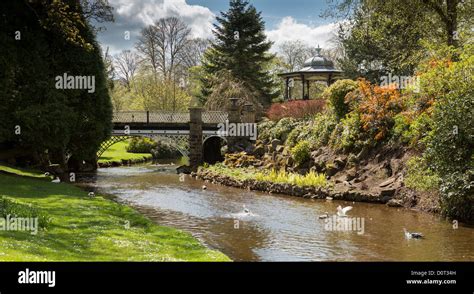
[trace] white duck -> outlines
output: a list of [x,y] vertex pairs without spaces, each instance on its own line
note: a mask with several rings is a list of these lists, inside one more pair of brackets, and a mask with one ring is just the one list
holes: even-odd
[[93,192],[89,192],[88,195],[90,198],[94,198],[95,197],[95,193]]
[[424,237],[422,233],[413,232],[409,232],[405,229],[407,228],[403,228],[403,229],[405,236],[406,239],[420,239]]
[[337,216],[342,217],[346,217],[347,215],[345,214],[353,208],[352,206],[348,206],[343,208],[339,205],[337,208]]
[[324,219],[329,218],[329,213],[327,212],[324,213],[326,214],[319,215],[318,218],[320,219]]
[[50,182],[55,183],[59,183],[62,181],[58,178],[60,177],[57,177]]

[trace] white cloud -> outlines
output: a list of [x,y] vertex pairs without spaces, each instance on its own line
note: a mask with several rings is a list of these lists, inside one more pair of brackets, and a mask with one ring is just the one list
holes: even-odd
[[310,26],[305,24],[299,23],[291,17],[287,16],[280,22],[274,30],[269,30],[266,32],[268,39],[274,42],[273,51],[276,51],[279,45],[286,41],[294,41],[299,40],[308,46],[315,47],[318,45],[323,48],[328,48],[332,47],[330,42],[337,31],[338,27],[338,23],[333,23],[317,26]]
[[[141,28],[151,24],[158,19],[167,17],[176,16],[183,20],[190,28],[192,37],[208,38],[212,36],[212,25],[215,15],[206,7],[195,5],[188,5],[185,0],[109,0],[110,5],[114,7],[114,12],[115,22],[106,24],[107,30],[99,35],[99,39],[104,46],[109,46],[113,54],[123,49],[131,49]],[[131,40],[127,41],[123,39],[124,31],[131,31]]]

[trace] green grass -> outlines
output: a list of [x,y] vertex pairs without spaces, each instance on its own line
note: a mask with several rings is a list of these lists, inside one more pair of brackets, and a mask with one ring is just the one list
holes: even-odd
[[100,163],[109,163],[116,162],[120,163],[124,160],[134,160],[151,159],[152,155],[148,153],[131,153],[127,152],[126,148],[130,142],[127,141],[123,141],[115,144],[108,148],[101,156],[98,161]]
[[15,167],[2,164],[1,166],[0,164],[0,173],[4,173],[15,174],[20,176],[24,176],[38,178],[49,178],[50,177],[46,177],[44,173],[34,170],[23,168]]
[[2,167],[2,171],[6,169],[16,174],[0,174],[0,195],[17,203],[31,206],[40,213],[51,218],[46,230],[42,229],[35,235],[25,231],[0,231],[0,261],[7,261],[225,261],[229,260],[226,256],[219,252],[211,250],[205,247],[189,234],[172,228],[158,226],[131,208],[117,203],[99,196],[90,199],[85,191],[66,183],[55,184],[48,181],[32,177],[25,177],[25,171]]
[[294,173],[290,173],[283,170],[282,171],[270,170],[272,171],[264,170],[259,170],[253,167],[243,168],[230,168],[220,163],[210,166],[206,165],[199,168],[210,171],[216,174],[225,175],[238,180],[254,179],[258,181],[264,181],[274,183],[290,184],[302,187],[304,186],[327,187],[330,185],[324,174],[319,174],[311,171],[305,175],[302,175]]

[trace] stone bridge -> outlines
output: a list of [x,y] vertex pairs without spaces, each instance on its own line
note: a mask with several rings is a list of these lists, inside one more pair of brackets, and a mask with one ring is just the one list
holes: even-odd
[[115,112],[113,118],[113,130],[110,138],[103,142],[97,153],[97,159],[111,146],[117,142],[126,140],[132,137],[140,136],[168,142],[184,156],[188,158],[190,166],[194,169],[203,162],[203,155],[206,150],[205,145],[208,140],[212,138],[216,138],[220,144],[221,139],[226,140],[229,151],[233,149],[234,145],[243,140],[251,140],[247,137],[241,136],[226,136],[219,132],[219,124],[228,122],[231,123],[255,123],[255,112],[252,105],[246,105],[241,108],[237,104],[237,98],[231,98],[231,104],[226,111],[206,111],[198,107],[189,108],[189,112],[182,112],[160,111],[155,112],[149,111],[141,111]]

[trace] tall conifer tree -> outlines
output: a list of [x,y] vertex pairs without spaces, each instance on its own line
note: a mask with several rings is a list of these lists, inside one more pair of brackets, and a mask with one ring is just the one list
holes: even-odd
[[265,70],[265,66],[274,56],[268,52],[272,45],[266,38],[264,31],[265,25],[260,13],[246,0],[231,0],[229,10],[221,13],[217,20],[218,23],[214,25],[214,29],[215,41],[206,53],[204,57],[204,68],[205,74],[202,79],[203,85],[203,99],[206,99],[212,90],[211,87],[210,77],[223,70],[228,70],[238,79],[244,82],[244,84],[260,95],[259,100],[263,105],[268,105],[272,99],[278,96],[277,88],[269,73]]

